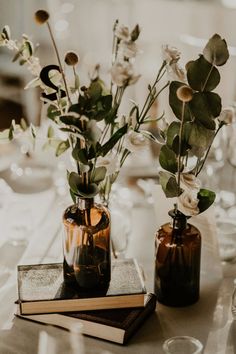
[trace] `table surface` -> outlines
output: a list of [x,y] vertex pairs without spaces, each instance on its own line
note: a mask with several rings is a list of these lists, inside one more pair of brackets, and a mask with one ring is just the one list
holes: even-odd
[[[143,325],[131,339],[126,346],[122,346],[93,338],[85,337],[86,353],[95,353],[95,349],[107,351],[115,354],[124,353],[146,354],[162,353],[162,345],[164,340],[170,337],[178,335],[188,335],[198,338],[205,346],[204,354],[236,353],[235,330],[230,311],[231,297],[236,268],[235,264],[221,264],[219,258],[214,219],[211,210],[191,220],[201,231],[203,240],[201,270],[201,294],[199,302],[186,308],[171,308],[158,304],[155,312]],[[27,197],[27,202],[31,203],[37,220],[34,229],[27,246],[13,246],[7,239],[7,235],[4,231],[4,226],[7,221],[0,207],[0,302],[1,306],[0,315],[0,354],[28,354],[37,353],[38,337],[41,330],[47,331],[59,336],[62,330],[54,327],[41,325],[14,317],[14,302],[17,298],[16,283],[16,264],[30,264],[62,261],[61,236],[62,229],[61,220],[62,212],[69,203],[51,191],[47,191]],[[148,291],[153,291],[154,267],[154,235],[159,225],[167,220],[168,203],[161,194],[159,186],[156,188],[154,206],[148,203],[134,205],[130,214],[132,221],[132,230],[127,251],[126,257],[135,257],[143,268]],[[8,274],[3,272],[6,267],[12,271]]]

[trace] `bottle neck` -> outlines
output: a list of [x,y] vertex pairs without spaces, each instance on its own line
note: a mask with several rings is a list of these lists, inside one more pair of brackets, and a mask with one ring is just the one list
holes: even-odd
[[172,217],[173,221],[172,223],[173,229],[177,233],[183,231],[187,226],[187,217],[183,214],[177,210],[171,210],[169,213],[170,216]]
[[94,198],[86,198],[76,197],[76,203],[78,206],[80,210],[91,209],[94,205]]

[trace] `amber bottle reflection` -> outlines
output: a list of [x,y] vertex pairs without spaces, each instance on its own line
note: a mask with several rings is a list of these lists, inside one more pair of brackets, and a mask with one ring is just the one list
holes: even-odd
[[201,236],[199,230],[191,224],[187,224],[187,217],[178,211],[169,212],[174,222],[164,224],[158,231],[156,235],[155,246],[156,257],[155,262],[155,292],[160,303],[170,306],[186,306],[195,303],[199,298],[200,270],[201,242]]
[[93,199],[79,199],[77,203],[67,208],[63,216],[63,220],[65,229],[63,244],[64,256],[64,279],[66,283],[76,285],[80,290],[99,289],[107,288],[110,281],[110,218],[108,210],[104,206],[94,203]]

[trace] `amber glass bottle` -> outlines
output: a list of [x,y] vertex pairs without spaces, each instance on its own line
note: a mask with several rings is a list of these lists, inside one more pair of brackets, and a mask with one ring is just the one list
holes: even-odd
[[63,244],[64,258],[64,279],[67,284],[76,285],[79,290],[100,289],[104,289],[108,287],[110,280],[110,271],[111,267],[110,256],[110,218],[108,210],[102,205],[94,203],[93,199],[78,199],[77,203],[67,208],[64,213],[63,218],[65,229]]
[[155,292],[159,302],[168,306],[186,306],[195,303],[199,298],[200,268],[201,246],[201,236],[199,230],[195,227],[187,222],[187,217],[178,211],[173,210],[168,213],[172,218],[172,222],[162,225],[156,234],[155,247],[156,256],[155,261]]

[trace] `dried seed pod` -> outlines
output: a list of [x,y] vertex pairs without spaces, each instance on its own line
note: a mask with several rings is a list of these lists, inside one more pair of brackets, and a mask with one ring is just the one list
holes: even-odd
[[35,14],[35,20],[38,24],[42,25],[40,24],[43,24],[48,21],[49,17],[49,13],[47,11],[43,10],[38,10]]
[[71,52],[67,52],[65,56],[65,59],[64,60],[67,65],[71,66],[75,66],[79,61],[79,59],[78,55],[74,52],[70,51]]
[[179,100],[181,100],[183,102],[188,102],[192,100],[193,96],[193,91],[189,86],[185,85],[180,87],[179,87],[176,92],[176,94]]

